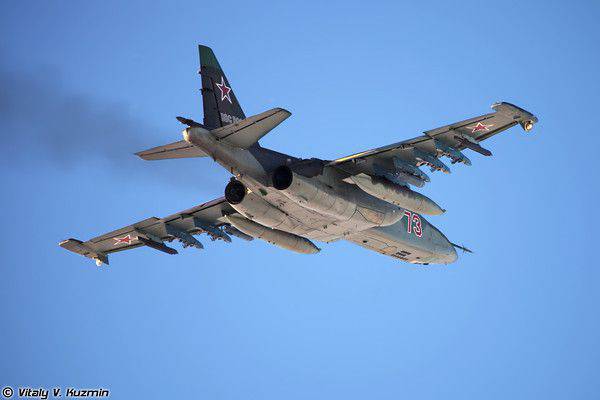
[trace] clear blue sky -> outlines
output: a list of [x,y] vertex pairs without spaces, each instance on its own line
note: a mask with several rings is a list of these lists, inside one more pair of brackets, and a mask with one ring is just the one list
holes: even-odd
[[[0,307],[4,327],[0,332],[0,385],[109,387],[114,398],[291,399],[418,399],[597,398],[600,391],[598,219],[598,147],[600,7],[596,1],[408,2],[187,2],[4,2],[0,7],[0,124],[3,140],[1,208],[3,212]],[[205,243],[206,251],[186,250],[173,257],[145,248],[112,256],[110,268],[97,269],[93,262],[60,249],[56,243],[68,237],[87,238],[150,216],[162,216],[220,196],[229,175],[208,159],[146,163],[130,155],[137,150],[181,139],[176,114],[202,119],[196,44],[212,46],[248,116],[279,105],[294,115],[266,137],[262,145],[299,156],[333,158],[418,135],[424,130],[487,112],[494,101],[510,101],[535,113],[541,120],[531,136],[516,127],[486,143],[495,157],[472,156],[473,167],[455,166],[451,175],[435,175],[423,192],[450,211],[430,220],[453,240],[476,250],[449,267],[414,267],[345,243],[328,244],[318,256],[299,256],[261,242]]]

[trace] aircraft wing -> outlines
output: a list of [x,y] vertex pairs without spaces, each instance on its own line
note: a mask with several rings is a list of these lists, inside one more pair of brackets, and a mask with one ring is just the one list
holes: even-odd
[[331,161],[326,165],[336,167],[345,171],[352,175],[362,173],[383,176],[394,182],[404,184],[408,183],[417,186],[421,186],[430,179],[418,167],[425,165],[430,167],[432,171],[441,171],[450,174],[450,168],[439,159],[442,155],[448,157],[453,164],[458,162],[471,165],[470,159],[461,151],[468,149],[486,156],[492,156],[491,152],[479,144],[494,135],[519,124],[528,132],[538,120],[536,116],[525,110],[509,103],[502,102],[491,105],[494,112],[472,118],[426,131],[422,136],[385,146],[365,151]]
[[223,240],[227,242],[231,242],[230,234],[248,240],[252,240],[252,238],[238,231],[228,224],[224,216],[237,213],[229,205],[223,197],[214,200],[163,218],[152,217],[83,242],[77,239],[68,239],[59,243],[61,247],[73,252],[95,260],[99,266],[103,263],[108,264],[108,254],[143,246],[147,246],[169,254],[177,254],[176,250],[164,244],[175,240],[182,242],[184,247],[190,247],[203,248],[202,244],[192,235],[207,233],[214,240]]

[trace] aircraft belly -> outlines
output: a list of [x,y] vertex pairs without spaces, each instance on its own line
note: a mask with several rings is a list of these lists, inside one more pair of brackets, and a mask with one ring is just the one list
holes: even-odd
[[[324,215],[312,210],[303,207],[290,199],[278,190],[271,187],[265,186],[250,177],[240,177],[251,191],[287,215],[289,222],[278,226],[276,228],[309,239],[330,242],[341,239],[345,239],[379,252],[408,262],[421,263],[449,263],[455,261],[456,255],[453,248],[442,234],[424,219],[422,219],[422,233],[420,237],[407,232],[407,220],[404,218],[391,225],[371,228],[365,230],[363,225],[357,222],[358,218],[354,218],[344,221],[337,220],[332,216]],[[377,212],[364,207],[357,207],[356,213],[360,213],[360,217],[367,221],[377,222]]]
[[264,186],[255,180],[248,177],[242,177],[241,180],[255,193],[260,193],[263,199],[289,216],[290,220],[294,221],[293,225],[280,226],[277,228],[283,230],[311,239],[329,242],[335,240],[349,233],[357,231],[355,226],[351,223],[345,223],[330,216],[326,216],[305,208],[292,201],[277,190],[273,188]]
[[425,262],[429,262],[432,256],[431,252],[425,251],[421,248],[414,245],[399,238],[392,238],[384,234],[376,228],[373,228],[365,231],[350,235],[344,239],[346,239],[365,248],[376,251],[382,254],[394,257],[404,261],[416,263]]

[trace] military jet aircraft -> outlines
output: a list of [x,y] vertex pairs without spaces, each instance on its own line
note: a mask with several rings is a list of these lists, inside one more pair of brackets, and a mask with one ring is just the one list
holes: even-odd
[[222,240],[230,244],[232,236],[246,240],[261,239],[282,248],[304,254],[312,254],[321,251],[312,241],[328,242],[346,240],[371,250],[414,264],[449,264],[457,259],[456,248],[468,250],[451,242],[421,215],[440,215],[445,211],[432,200],[411,188],[421,187],[431,179],[419,167],[427,167],[433,172],[449,173],[451,169],[439,158],[446,157],[453,164],[472,165],[464,151],[469,150],[491,157],[491,152],[481,146],[481,141],[518,124],[527,132],[539,121],[532,113],[504,101],[492,105],[493,112],[426,131],[418,137],[332,160],[302,159],[262,147],[258,141],[292,114],[287,109],[275,108],[247,118],[224,72],[211,49],[200,44],[199,48],[204,118],[202,123],[182,117],[176,117],[184,125],[183,140],[139,152],[138,156],[145,160],[199,157],[210,157],[233,175],[222,197],[163,218],[152,217],[84,242],[72,238],[59,243],[63,248],[95,260],[98,266],[109,263],[108,254],[116,252],[146,246],[168,254],[177,254],[177,250],[164,243],[178,240],[185,247],[204,248],[195,235],[206,234],[213,240]]

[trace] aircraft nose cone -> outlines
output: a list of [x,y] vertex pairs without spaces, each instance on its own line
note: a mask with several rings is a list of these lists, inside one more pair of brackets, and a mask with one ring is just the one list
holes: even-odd
[[455,262],[458,258],[458,256],[456,250],[453,245],[452,246],[449,242],[449,247],[443,257],[443,261],[441,261],[445,264],[449,264]]
[[435,228],[435,233],[432,235],[436,244],[436,253],[437,259],[436,263],[445,264],[449,264],[455,262],[458,258],[456,250],[454,246],[441,231]]
[[436,261],[431,261],[432,263],[439,264],[449,264],[453,263],[458,260],[458,256],[456,250],[453,245],[452,246],[449,242],[446,246],[442,245],[438,245],[436,253],[434,257]]

